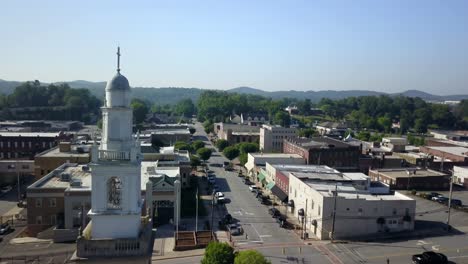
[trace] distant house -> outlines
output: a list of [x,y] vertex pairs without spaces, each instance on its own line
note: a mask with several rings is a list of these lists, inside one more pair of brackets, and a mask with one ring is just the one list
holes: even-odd
[[226,140],[231,144],[235,144],[245,142],[258,142],[260,135],[260,127],[247,125],[236,124],[218,123],[214,123],[214,131],[217,135],[218,139],[222,139]]
[[266,113],[247,113],[243,114],[243,113],[239,115],[236,114],[231,116],[230,117],[230,122],[234,124],[241,124],[253,126],[259,126],[265,123],[269,122],[268,114]]
[[335,122],[330,122],[326,121],[328,122],[323,122],[316,125],[315,127],[319,134],[323,136],[336,137],[343,138],[344,135],[348,128],[347,124]]

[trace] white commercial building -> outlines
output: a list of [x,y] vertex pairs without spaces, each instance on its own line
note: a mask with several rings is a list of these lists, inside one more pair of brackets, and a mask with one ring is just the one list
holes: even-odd
[[322,240],[331,239],[342,239],[356,237],[365,237],[381,232],[395,232],[414,229],[414,222],[416,201],[400,193],[378,195],[372,194],[372,183],[364,189],[353,181],[367,181],[360,175],[351,175],[325,171],[323,174],[318,171],[314,174],[290,173],[289,178],[289,199],[293,214],[305,228],[305,232]]
[[266,153],[275,152],[283,152],[283,139],[288,139],[292,138],[296,136],[297,128],[288,128],[282,127],[278,125],[263,125],[260,129],[260,150]]
[[464,166],[454,166],[453,169],[453,178],[454,176],[453,183],[455,184],[463,186],[466,188],[468,187],[468,167]]
[[275,164],[293,164],[302,165],[306,163],[305,159],[301,156],[297,154],[270,153],[248,153],[248,159],[245,165],[244,165],[247,170],[248,174],[252,176],[256,176],[260,168],[265,167],[266,163]]

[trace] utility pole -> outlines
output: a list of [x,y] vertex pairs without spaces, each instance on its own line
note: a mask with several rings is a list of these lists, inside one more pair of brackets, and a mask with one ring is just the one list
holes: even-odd
[[451,174],[449,184],[450,184],[449,189],[450,187],[449,195],[448,206],[448,210],[447,225],[447,231],[450,231],[451,229],[450,223],[451,205],[452,196],[453,184],[453,180],[454,174],[453,170],[451,170]]
[[211,240],[213,240],[213,226],[214,210],[214,200],[215,192],[213,191],[212,195],[212,199],[211,214],[211,226],[210,224],[211,232]]
[[331,242],[333,242],[335,237],[335,225],[336,213],[337,195],[337,184],[335,184],[334,201],[334,205],[332,219],[331,237]]
[[197,186],[196,199],[196,217],[195,228],[195,232],[199,231],[198,230],[198,188]]
[[22,201],[21,200],[21,191],[20,178],[20,174],[18,166],[18,161],[16,161],[15,164],[15,168],[17,176],[17,187],[18,191],[17,189],[18,195],[18,202]]
[[304,241],[306,239],[306,235],[307,221],[307,211],[308,203],[308,199],[306,199],[306,203],[304,217],[304,222],[303,220],[304,224],[303,233],[303,237]]

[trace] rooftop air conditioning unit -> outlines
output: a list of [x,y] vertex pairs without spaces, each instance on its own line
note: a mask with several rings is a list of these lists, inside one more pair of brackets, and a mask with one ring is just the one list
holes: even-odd
[[70,186],[73,187],[81,187],[82,183],[83,182],[79,179],[72,179],[70,183]]
[[61,173],[60,176],[60,180],[63,181],[70,181],[71,175],[68,173]]

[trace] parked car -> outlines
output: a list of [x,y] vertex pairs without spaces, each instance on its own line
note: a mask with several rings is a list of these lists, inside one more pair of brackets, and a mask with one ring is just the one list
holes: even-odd
[[208,180],[208,182],[211,184],[215,184],[216,180],[215,181],[215,177],[210,177],[209,175]]
[[267,198],[269,197],[261,195],[257,197],[258,201],[262,204],[266,205],[270,205],[271,203],[271,201]]
[[249,189],[251,192],[256,192],[258,190],[260,190],[258,189],[260,188],[255,185],[251,185],[250,184]]
[[449,198],[445,197],[441,196],[443,197],[439,197],[434,201],[441,203],[447,203]]
[[262,196],[262,191],[259,189],[258,188],[255,192],[256,199],[257,198],[260,196]]
[[248,185],[252,185],[253,184],[249,179],[245,178],[243,180],[244,184]]
[[[458,199],[451,199],[451,207],[456,206],[462,206],[462,201]],[[449,201],[449,199],[445,200],[442,203],[446,205],[448,205]]]
[[412,256],[412,259],[413,263],[418,264],[444,264],[448,263],[448,259],[447,258],[444,254],[431,251],[428,251],[421,254],[417,254]]
[[10,225],[8,223],[4,223],[0,225],[0,235],[4,235],[10,231],[11,229]]
[[219,191],[219,186],[216,184],[213,185],[213,190],[215,193]]
[[231,234],[232,235],[234,236],[241,235],[243,232],[242,226],[239,224],[229,224],[228,226],[228,230]]
[[429,192],[431,193],[426,193],[425,198],[429,200],[432,200],[433,197],[437,197],[441,195],[442,194],[440,194],[436,192]]
[[216,198],[224,197],[224,194],[221,192],[216,192],[215,195]]
[[216,197],[216,203],[219,204],[224,204],[226,202],[226,198],[224,197]]
[[12,186],[8,185],[6,186],[4,186],[0,188],[0,192],[3,194],[5,194],[12,190]]
[[271,208],[268,210],[270,215],[274,218],[275,218],[281,215],[279,210],[275,208]]
[[437,201],[440,197],[445,197],[443,195],[439,194],[432,196],[431,200],[433,201]]

